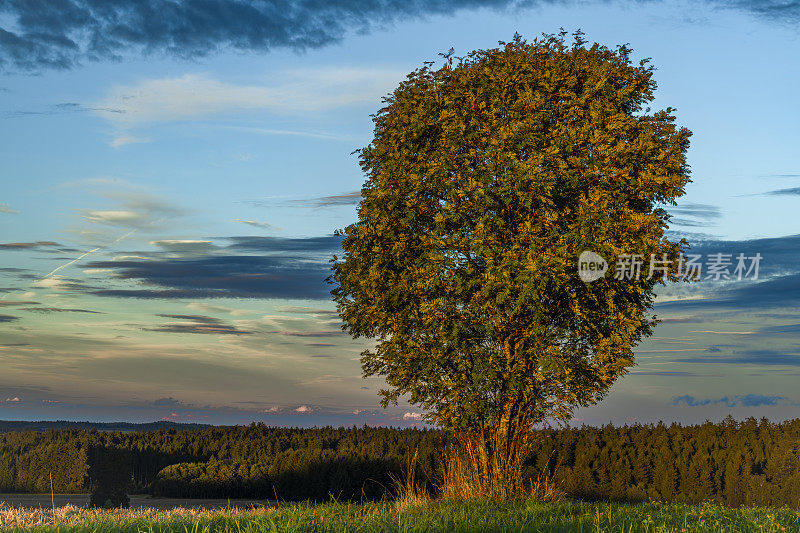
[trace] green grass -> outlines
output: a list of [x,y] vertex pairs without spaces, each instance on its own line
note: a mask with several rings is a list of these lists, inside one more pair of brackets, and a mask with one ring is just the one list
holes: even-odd
[[0,527],[3,531],[51,531],[83,533],[113,531],[140,533],[178,532],[183,533],[231,532],[236,533],[275,532],[370,532],[374,531],[407,532],[491,531],[506,532],[721,532],[767,532],[800,531],[800,512],[786,509],[766,509],[758,508],[734,509],[711,505],[694,506],[690,505],[591,503],[565,500],[551,503],[527,502],[500,503],[492,502],[436,502],[399,511],[391,504],[358,504],[332,503],[320,505],[299,504],[277,508],[247,511],[232,510],[185,516],[137,515],[136,511],[79,515],[71,519],[24,527],[4,525]]

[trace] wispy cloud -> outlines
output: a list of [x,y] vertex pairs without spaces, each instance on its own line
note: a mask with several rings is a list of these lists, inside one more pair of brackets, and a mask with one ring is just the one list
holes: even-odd
[[118,207],[111,209],[94,209],[86,208],[78,210],[79,216],[90,223],[138,230],[153,229],[161,222],[167,219],[176,217],[185,214],[185,210],[150,194],[130,191],[110,191],[102,194],[108,198],[118,203]]
[[278,228],[269,223],[253,220],[247,220],[239,218],[233,220],[237,222],[262,229],[281,230]]
[[315,252],[332,253],[340,249],[342,237],[334,235],[317,237],[297,238],[243,236],[229,237],[231,243],[227,248],[231,250],[254,252]]
[[724,335],[753,335],[758,332],[752,331],[727,331],[705,330],[691,330],[688,332],[693,333],[715,334]]
[[201,315],[192,315],[158,314],[159,317],[175,319],[178,322],[170,322],[154,327],[142,328],[146,331],[165,333],[192,334],[233,335],[249,335],[253,332],[240,329],[233,325],[227,324],[215,318]]
[[20,310],[41,313],[63,313],[67,312],[72,313],[79,313],[102,314],[101,312],[91,310],[75,308],[67,308],[45,307],[25,307]]
[[320,197],[312,201],[312,202],[315,207],[328,207],[346,205],[357,205],[362,200],[361,191],[355,191],[353,192],[337,195]]
[[39,241],[35,242],[22,242],[6,243],[0,244],[0,250],[24,250],[37,249],[51,247],[57,247],[61,245],[56,242],[50,241]]
[[773,196],[800,196],[800,187],[796,187],[792,188],[785,188],[773,190],[763,193],[764,195]]
[[796,367],[800,366],[800,354],[783,351],[768,349],[754,349],[738,351],[730,355],[705,355],[676,359],[675,361],[681,363],[695,363],[700,364],[723,365],[765,366],[770,367],[779,366]]
[[746,394],[748,395],[727,396],[715,399],[698,399],[691,395],[684,395],[676,397],[672,401],[672,405],[678,405],[683,404],[690,407],[694,407],[714,405],[724,405],[728,407],[734,407],[738,406],[747,407],[772,406],[787,403],[787,398],[782,396],[773,396],[754,394]]
[[144,137],[139,137],[132,135],[126,134],[118,135],[109,142],[109,146],[115,148],[119,148],[126,145],[133,144],[148,143],[152,141],[148,138]]
[[672,216],[671,224],[680,226],[693,227],[706,227],[722,216],[720,208],[716,206],[707,204],[686,203],[678,206],[668,207],[667,209]]
[[217,248],[210,240],[178,239],[151,240],[150,244],[168,252],[179,253],[206,254]]
[[11,208],[8,204],[4,203],[0,204],[0,214],[18,214],[19,212],[20,211]]
[[354,191],[341,194],[307,198],[295,198],[275,197],[258,200],[248,200],[243,202],[256,207],[273,207],[277,206],[284,207],[307,208],[323,208],[355,205],[359,204],[362,198],[360,191]]
[[[86,257],[104,248],[100,246],[85,252],[76,258],[57,267],[33,284],[37,283],[41,286],[47,286],[48,283],[58,281],[51,277],[61,270],[70,266],[80,261]],[[115,244],[133,234],[137,230],[135,229],[116,239],[112,244]]]
[[51,105],[43,109],[37,110],[18,110],[7,112],[3,118],[17,118],[31,116],[50,116],[55,115],[88,112],[121,113],[125,111],[118,109],[87,106],[79,103],[70,102]]
[[225,313],[234,316],[246,316],[255,313],[255,311],[239,308],[232,308],[216,305],[209,304],[202,302],[192,302],[187,304],[187,308],[200,311],[207,312]]
[[[276,78],[282,81],[273,84],[251,85],[235,84],[196,74],[188,74],[178,77],[143,80],[133,86],[116,86],[99,104],[97,114],[123,129],[150,123],[192,120],[209,116],[246,111],[260,110],[277,113],[316,111],[363,103],[374,103],[391,90],[404,76],[403,72],[385,69],[355,68],[325,68],[317,70],[298,70],[280,73]],[[122,112],[110,113],[101,109],[114,109]]]
[[289,136],[304,137],[323,140],[344,141],[353,141],[352,137],[345,135],[332,133],[282,129],[266,128],[243,126],[218,126],[227,129],[262,135],[279,136]]

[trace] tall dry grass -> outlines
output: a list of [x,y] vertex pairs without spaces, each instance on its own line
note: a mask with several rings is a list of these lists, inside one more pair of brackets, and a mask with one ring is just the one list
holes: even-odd
[[418,450],[414,454],[407,465],[405,474],[400,478],[391,475],[394,487],[393,493],[395,497],[394,502],[396,510],[401,512],[410,508],[422,506],[428,504],[432,498],[429,490],[425,483],[421,482],[416,479],[416,473],[418,461]]
[[439,491],[442,497],[449,500],[463,500],[486,499],[490,500],[531,499],[542,501],[556,501],[564,497],[564,493],[549,471],[541,473],[537,478],[526,483],[522,475],[524,459],[524,447],[516,448],[516,451],[506,455],[498,451],[488,452],[486,447],[469,438],[461,438],[447,450],[443,462],[443,473]]
[[0,504],[0,529],[25,528],[48,526],[64,526],[91,523],[104,523],[108,522],[123,523],[135,521],[160,522],[178,519],[185,520],[194,520],[226,516],[261,516],[275,512],[275,508],[242,508],[232,507],[224,509],[195,509],[179,507],[167,510],[151,508],[121,509],[97,509],[70,505],[48,508],[31,508],[17,507]]

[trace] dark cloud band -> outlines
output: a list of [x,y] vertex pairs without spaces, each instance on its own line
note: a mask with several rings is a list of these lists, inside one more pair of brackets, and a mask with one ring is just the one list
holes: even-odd
[[[544,4],[573,4],[572,0],[332,0],[323,2],[313,0],[0,0],[0,67],[34,71],[53,68],[70,68],[84,61],[117,59],[128,53],[165,54],[182,58],[197,58],[222,50],[266,52],[278,48],[299,50],[319,48],[339,42],[349,33],[367,33],[400,20],[422,18],[433,15],[450,15],[458,11],[482,8],[498,10]],[[709,5],[739,9],[769,20],[792,23],[800,21],[800,3],[777,0],[738,1],[706,0]]]
[[329,289],[325,281],[330,272],[327,263],[308,261],[304,258],[286,257],[238,256],[208,257],[188,260],[182,259],[168,260],[97,262],[90,264],[90,268],[114,269],[118,278],[141,281],[149,285],[148,289],[111,289],[93,291],[95,295],[115,297],[178,299],[189,298],[246,298],[329,299]]

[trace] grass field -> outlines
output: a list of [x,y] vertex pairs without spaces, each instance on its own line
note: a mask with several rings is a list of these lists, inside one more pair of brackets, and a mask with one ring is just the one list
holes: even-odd
[[551,503],[525,502],[505,503],[483,502],[437,502],[399,510],[394,504],[355,504],[333,503],[318,505],[302,504],[252,509],[229,508],[220,510],[182,509],[162,510],[150,508],[110,511],[92,511],[72,506],[53,509],[24,510],[6,507],[0,508],[0,529],[4,531],[27,531],[92,532],[119,531],[137,533],[170,532],[193,533],[216,532],[367,532],[378,531],[401,532],[495,531],[520,532],[736,532],[769,532],[800,531],[800,512],[781,509],[733,509],[710,505],[696,506],[682,505],[590,503],[565,500]]

